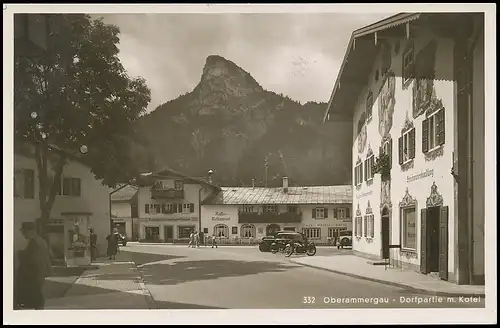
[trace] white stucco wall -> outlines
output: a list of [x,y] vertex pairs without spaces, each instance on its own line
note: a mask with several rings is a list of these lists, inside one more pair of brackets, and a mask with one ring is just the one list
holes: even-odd
[[131,206],[129,202],[117,201],[112,201],[111,206],[111,211],[113,218],[113,223],[125,223],[126,236],[129,240],[132,239],[132,225],[131,210]]
[[[240,227],[238,223],[238,206],[228,205],[202,205],[202,232],[204,229],[208,229],[208,235],[211,236],[214,234],[214,227],[219,224],[225,225],[228,227],[229,237],[231,238],[236,236],[240,236]],[[238,227],[238,234],[232,234],[232,227]]]
[[[453,271],[455,246],[454,241],[454,205],[453,201],[454,189],[453,178],[450,174],[454,141],[452,132],[454,128],[453,116],[454,102],[454,85],[452,80],[435,80],[434,84],[437,97],[442,100],[445,111],[446,139],[443,150],[443,155],[431,161],[427,161],[422,151],[422,122],[425,118],[425,113],[414,119],[412,113],[412,102],[413,96],[412,85],[403,91],[401,73],[402,55],[406,47],[406,41],[401,39],[399,54],[394,54],[394,40],[391,41],[391,70],[396,74],[395,96],[395,103],[392,126],[390,133],[393,145],[392,149],[391,192],[392,211],[391,244],[399,244],[401,239],[399,203],[403,198],[408,187],[409,192],[417,201],[417,250],[415,257],[409,256],[401,256],[398,250],[392,250],[392,257],[416,265],[420,264],[420,210],[425,206],[427,198],[430,194],[432,183],[436,184],[439,192],[444,198],[444,206],[449,206],[448,242],[449,240],[448,265],[449,271]],[[376,69],[380,71],[381,61],[380,55],[367,81],[372,81],[360,95],[355,108],[353,124],[354,129],[352,155],[353,168],[352,173],[354,178],[356,164],[358,157],[364,162],[367,152],[370,147],[377,158],[382,139],[379,130],[379,91],[385,81],[382,77],[376,82],[374,77]],[[358,207],[364,217],[369,201],[374,214],[374,236],[373,240],[364,237],[360,238],[353,238],[354,250],[376,256],[381,256],[381,184],[380,175],[376,174],[370,186],[364,181],[359,189],[353,184],[353,209],[355,214]],[[432,40],[436,41],[437,46],[435,68],[436,76],[453,77],[453,44],[451,40],[438,38],[429,35],[414,40],[415,57]],[[407,114],[416,129],[415,138],[415,155],[413,168],[403,172],[398,160],[398,142]],[[367,142],[363,152],[358,152],[358,121],[365,110],[365,101],[369,90],[373,90],[374,104],[372,112],[372,119],[366,123]],[[433,175],[408,183],[408,178],[427,170],[433,170]]]
[[[62,177],[72,177],[81,179],[81,196],[69,196],[57,195],[51,211],[51,219],[64,219],[63,213],[90,213],[90,225],[95,231],[98,236],[98,248],[99,254],[104,254],[107,246],[105,238],[109,233],[110,228],[109,213],[109,188],[101,185],[101,180],[96,180],[88,167],[76,161],[68,161],[64,168]],[[14,198],[14,250],[25,248],[26,242],[19,230],[23,221],[33,221],[41,216],[38,196],[39,186],[36,162],[33,158],[26,157],[15,153],[14,160],[14,169],[33,169],[35,172],[35,194],[34,199],[30,199]]]

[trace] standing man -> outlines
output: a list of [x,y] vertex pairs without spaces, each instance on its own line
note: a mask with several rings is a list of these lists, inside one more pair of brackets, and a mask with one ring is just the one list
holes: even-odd
[[90,231],[90,245],[91,261],[95,261],[97,257],[97,236],[95,233],[93,228],[91,228]]
[[16,308],[31,309],[43,309],[45,304],[43,292],[43,288],[46,277],[50,276],[52,266],[47,243],[36,232],[36,227],[34,222],[23,222],[21,230],[22,234],[28,241],[27,247],[19,252],[19,266],[16,273],[15,288],[15,300]]

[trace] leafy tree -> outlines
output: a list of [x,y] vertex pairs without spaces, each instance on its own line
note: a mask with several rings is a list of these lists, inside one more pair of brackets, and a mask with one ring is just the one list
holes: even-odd
[[[132,78],[128,76],[118,56],[119,28],[82,14],[58,14],[47,16],[51,27],[46,53],[35,56],[15,55],[14,96],[15,124],[15,141],[32,144],[37,165],[39,184],[39,197],[41,213],[41,228],[45,227],[58,191],[64,166],[69,154],[78,154],[78,150],[84,150],[83,160],[89,164],[96,178],[103,180],[103,184],[112,187],[131,178],[137,173],[129,157],[129,142],[133,131],[131,123],[144,113],[151,99],[150,91],[143,78]],[[54,147],[62,148],[65,152],[55,152],[50,149]]]

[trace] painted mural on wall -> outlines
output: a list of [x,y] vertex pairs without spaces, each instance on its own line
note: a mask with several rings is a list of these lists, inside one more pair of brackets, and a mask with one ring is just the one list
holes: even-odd
[[429,107],[433,101],[437,101],[434,84],[437,46],[436,41],[431,41],[416,55],[415,66],[415,79],[413,85],[413,103],[412,101],[413,118],[416,118],[425,112]]
[[385,75],[390,70],[392,62],[391,50],[391,46],[390,42],[386,41],[382,43],[382,58],[381,69],[382,75]]
[[387,73],[387,77],[384,83],[380,92],[379,99],[379,132],[382,137],[389,133],[392,127],[393,123],[393,118],[395,103],[396,103],[395,94],[396,80],[394,72],[390,71]]
[[365,123],[360,129],[360,131],[358,137],[358,153],[363,153],[366,147],[367,143],[367,128]]

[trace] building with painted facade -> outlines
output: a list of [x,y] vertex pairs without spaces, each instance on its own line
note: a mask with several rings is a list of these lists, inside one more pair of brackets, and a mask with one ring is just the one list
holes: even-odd
[[356,254],[376,259],[387,259],[395,265],[438,276],[442,279],[461,284],[484,284],[484,68],[484,18],[482,13],[414,13],[396,15],[353,32],[325,116],[341,113],[352,113],[354,132],[352,143],[353,205],[354,215],[353,248]]
[[352,201],[352,189],[350,185],[340,186],[288,187],[288,178],[284,177],[283,186],[276,188],[252,187],[222,187],[220,192],[204,201],[202,205],[202,227],[204,232],[225,242],[257,240],[274,232],[282,230],[287,231],[303,232],[312,240],[318,243],[331,244],[341,231],[352,231],[351,205]]
[[137,199],[139,230],[139,241],[158,242],[187,242],[192,231],[199,231],[201,222],[200,209],[201,202],[214,193],[220,191],[219,187],[205,180],[187,176],[170,169],[163,169],[156,173],[143,174],[137,183],[138,188]]
[[[101,184],[102,180],[96,180],[90,168],[78,157],[66,154],[67,162],[63,168],[61,179],[56,185],[56,193],[47,230],[49,244],[54,262],[66,263],[68,266],[88,264],[90,262],[89,243],[89,229],[93,228],[98,236],[97,246],[99,254],[105,254],[107,245],[105,238],[109,233],[110,229],[109,218],[109,189]],[[36,222],[41,215],[39,196],[39,186],[38,167],[32,152],[29,146],[15,147],[14,162],[14,251],[23,249],[28,245],[20,231],[22,223],[28,221]],[[54,171],[52,166],[48,171],[53,178]],[[53,152],[60,152],[54,148]]]
[[127,237],[128,240],[134,241],[139,239],[138,235],[139,231],[138,214],[138,207],[137,203],[138,195],[138,187],[131,185],[126,185],[121,187],[120,187],[111,192],[111,219],[113,228],[117,228],[119,233]]

